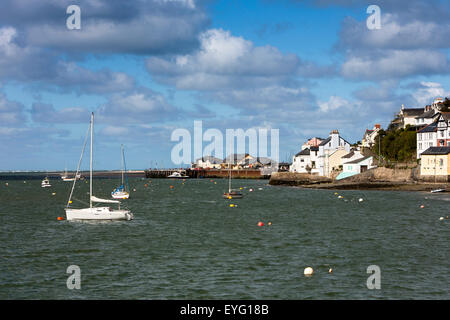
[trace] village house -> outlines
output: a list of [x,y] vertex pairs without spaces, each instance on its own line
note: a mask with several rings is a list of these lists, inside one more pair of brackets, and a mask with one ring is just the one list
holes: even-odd
[[336,181],[342,179],[362,173],[368,170],[377,167],[373,165],[373,157],[371,156],[363,156],[365,157],[354,159],[356,160],[349,161],[344,163],[343,166],[343,171],[336,177]]
[[350,143],[345,140],[345,139],[341,137],[338,130],[331,131],[329,136],[326,140],[322,141],[319,145],[319,149],[317,159],[317,164],[318,174],[321,176],[330,176],[332,169],[330,166],[329,158],[331,154],[332,154],[338,149],[342,148],[348,153],[350,150]]
[[364,134],[361,145],[363,147],[371,148],[374,144],[375,146],[376,138],[381,128],[380,124],[375,124],[374,128],[372,130],[366,129],[366,131]]
[[311,146],[311,147],[303,149],[293,157],[293,161],[289,168],[289,172],[307,173],[314,174],[318,174],[319,172],[316,166],[317,161],[317,157],[319,149],[318,146]]
[[443,98],[436,98],[431,105],[429,105],[425,106],[424,111],[423,113],[415,118],[415,126],[418,127],[422,127],[430,124],[436,121],[440,113],[443,101],[444,101]]
[[338,130],[333,130],[328,138],[322,141],[316,146],[307,145],[306,148],[302,146],[302,150],[293,157],[292,165],[290,167],[289,172],[295,172],[315,174],[322,176],[330,176],[334,170],[339,170],[341,163],[340,158],[350,151],[350,144],[340,136]]
[[421,154],[430,147],[437,146],[437,122],[433,122],[418,130],[416,135],[417,145],[417,159],[421,159]]
[[398,129],[399,128],[406,128],[407,125],[414,126],[416,125],[416,118],[420,116],[424,113],[424,108],[407,108],[402,104],[400,112],[395,115],[395,119],[391,122],[391,126]]
[[432,180],[449,181],[450,173],[450,146],[445,146],[443,147],[431,147],[426,150],[422,153],[421,160],[420,173],[422,178]]
[[211,156],[204,156],[204,157],[197,159],[191,166],[192,168],[211,169],[220,169],[223,162],[221,159]]
[[439,116],[437,119],[437,146],[450,146],[450,112],[440,112]]

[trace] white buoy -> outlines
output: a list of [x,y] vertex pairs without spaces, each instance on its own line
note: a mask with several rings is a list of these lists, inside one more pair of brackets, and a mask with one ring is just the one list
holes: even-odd
[[440,221],[444,220],[444,217],[440,217],[439,219]]
[[312,267],[308,267],[304,269],[304,275],[307,276],[311,276],[314,272],[314,271]]
[[359,202],[362,202],[363,200],[363,198],[359,198]]

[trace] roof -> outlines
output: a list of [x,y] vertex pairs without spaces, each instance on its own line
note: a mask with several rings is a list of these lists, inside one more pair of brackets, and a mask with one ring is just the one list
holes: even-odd
[[403,115],[406,116],[415,116],[415,117],[420,115],[423,114],[423,108],[411,108],[409,109],[403,109]]
[[422,155],[446,155],[450,153],[450,147],[448,146],[446,147],[430,147],[423,152],[422,151]]
[[355,153],[353,152],[355,151],[352,151],[347,154],[341,157],[344,158],[349,158],[353,157]]
[[328,137],[328,138],[322,141],[319,145],[320,146],[326,145],[327,143],[331,141],[331,137]]
[[450,112],[440,112],[440,113],[445,120],[450,120]]
[[437,123],[435,122],[432,123],[426,126],[419,130],[418,129],[418,133],[433,132],[437,131]]
[[366,156],[361,158],[348,162],[344,163],[346,164],[356,164],[368,159],[372,157],[373,156]]
[[430,110],[425,112],[415,118],[433,118],[436,114],[435,110],[431,109]]
[[299,152],[294,156],[298,157],[296,156],[306,155],[310,155],[310,149],[306,149],[308,148],[304,149]]
[[196,162],[199,162],[197,161],[202,160],[204,162],[208,161],[213,164],[218,164],[223,163],[223,160],[212,156],[204,156],[204,157],[197,159]]

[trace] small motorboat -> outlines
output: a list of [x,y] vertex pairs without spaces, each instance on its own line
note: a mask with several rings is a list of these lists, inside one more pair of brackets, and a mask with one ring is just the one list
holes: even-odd
[[166,178],[177,178],[181,179],[179,178],[184,179],[189,178],[188,176],[184,175],[183,175],[179,172],[175,172],[173,173]]
[[45,188],[46,187],[51,187],[51,185],[48,178],[46,177],[43,181],[42,179],[41,186],[41,187]]
[[431,193],[445,192],[447,190],[445,189],[434,189],[436,190],[432,190]]

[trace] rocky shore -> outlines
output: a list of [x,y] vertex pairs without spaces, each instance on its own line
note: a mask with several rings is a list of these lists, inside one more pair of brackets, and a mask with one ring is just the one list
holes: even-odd
[[422,191],[429,192],[436,189],[446,189],[450,193],[450,187],[449,183],[445,181],[439,182],[430,182],[422,181],[415,168],[403,169],[392,169],[380,167],[339,181],[329,178],[310,175],[309,174],[284,172],[274,173],[269,180],[269,184],[274,185],[278,185],[295,186],[305,188],[324,189],[347,190],[387,190],[410,191]]

